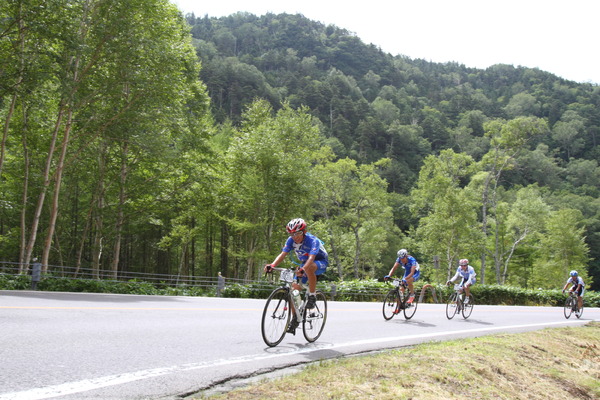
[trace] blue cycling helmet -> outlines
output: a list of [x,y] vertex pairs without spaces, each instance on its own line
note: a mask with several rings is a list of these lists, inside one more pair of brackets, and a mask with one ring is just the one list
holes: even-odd
[[574,270],[573,269],[570,273],[570,276],[578,276],[578,272]]

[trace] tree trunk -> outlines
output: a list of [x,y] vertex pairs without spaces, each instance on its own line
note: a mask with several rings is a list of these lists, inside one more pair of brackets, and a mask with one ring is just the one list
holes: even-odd
[[59,204],[58,205],[63,172],[67,149],[69,142],[72,119],[72,110],[69,110],[66,124],[59,158],[55,174],[55,183],[51,208],[50,218],[47,235],[43,251],[42,261],[43,271],[47,273],[48,267],[48,263],[50,251],[52,247],[52,237],[53,239],[58,214]]
[[356,279],[360,278],[359,277],[359,273],[358,269],[360,256],[360,245],[359,228],[357,227],[353,229],[355,237],[356,244],[355,255],[353,264],[354,274]]
[[106,143],[102,141],[98,160],[99,166],[98,179],[96,212],[93,219],[94,223],[94,238],[92,248],[92,271],[94,279],[100,279],[99,273],[102,253],[103,218],[104,208],[105,184],[104,186],[106,163]]
[[[64,114],[65,111],[64,104],[61,104],[50,143],[45,168],[43,174],[43,184],[38,199],[32,222],[30,233],[30,237],[26,247],[26,250],[24,264],[28,265],[31,259],[34,247],[37,237],[37,233],[43,207],[50,182],[50,172],[52,165],[52,160],[54,155],[56,143]],[[42,264],[44,269],[47,269],[47,265]]]
[[229,263],[228,256],[229,239],[228,228],[227,223],[223,221],[221,225],[220,262],[220,270],[223,276],[228,277],[228,261]]
[[114,245],[112,267],[111,267],[113,278],[116,280],[118,276],[118,267],[120,259],[120,250],[122,233],[122,229],[124,222],[124,207],[127,199],[126,192],[126,182],[128,174],[127,160],[128,156],[128,142],[125,141],[122,146],[122,158],[120,178],[120,187],[118,211],[115,226],[115,241]]

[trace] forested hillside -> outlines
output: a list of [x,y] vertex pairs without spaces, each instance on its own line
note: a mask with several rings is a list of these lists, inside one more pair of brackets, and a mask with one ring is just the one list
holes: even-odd
[[[494,188],[493,198],[483,200],[493,209],[487,217],[491,229],[504,236],[506,241],[487,250],[494,263],[520,263],[522,269],[532,268],[531,254],[520,254],[519,244],[526,239],[539,250],[540,243],[530,226],[494,227],[497,218],[509,220],[516,216],[498,215],[499,207],[508,214],[515,204],[515,194],[527,188],[556,211],[571,207],[582,215],[564,227],[583,234],[590,249],[589,266],[598,273],[598,192],[600,181],[598,135],[600,129],[600,87],[570,82],[538,69],[500,65],[481,70],[454,63],[440,64],[385,53],[343,29],[308,20],[300,15],[270,14],[261,17],[239,13],[223,18],[187,16],[202,65],[201,78],[207,85],[217,121],[239,121],[243,109],[257,97],[267,99],[275,109],[284,101],[294,107],[307,106],[320,123],[321,131],[338,158],[348,157],[364,165],[387,157],[391,163],[378,173],[388,182],[388,191],[397,193],[393,222],[405,232],[420,225],[421,215],[404,203],[406,199],[416,187],[426,157],[448,150],[468,157]],[[520,120],[534,124],[545,123],[537,132],[520,132],[528,137],[508,148],[493,140],[507,124]],[[571,265],[569,250],[558,247],[549,251],[546,262]],[[469,212],[476,212],[473,225],[482,223],[482,202],[480,193]],[[475,172],[465,171],[450,188],[464,188]],[[482,239],[456,235],[454,239],[477,241]],[[513,229],[513,238],[508,238],[504,229]],[[431,196],[443,194],[438,187]],[[479,258],[474,248],[470,257]]]
[[600,206],[600,149],[595,137],[600,131],[600,87],[570,82],[540,70],[499,64],[482,71],[457,64],[438,64],[385,53],[343,29],[308,20],[300,15],[253,15],[241,13],[222,18],[183,16],[169,3],[161,0],[69,2],[59,1],[0,4],[0,114],[3,129],[0,159],[0,262],[18,262],[24,269],[34,256],[40,257],[47,272],[64,271],[61,267],[90,268],[99,276],[130,271],[186,275],[200,275],[253,278],[281,249],[287,220],[300,216],[308,220],[310,230],[324,240],[330,253],[330,279],[379,278],[389,270],[398,248],[405,247],[422,262],[425,279],[442,282],[455,267],[458,259],[468,257],[483,282],[535,287],[561,286],[570,269],[578,269],[586,280],[600,282],[599,244]]

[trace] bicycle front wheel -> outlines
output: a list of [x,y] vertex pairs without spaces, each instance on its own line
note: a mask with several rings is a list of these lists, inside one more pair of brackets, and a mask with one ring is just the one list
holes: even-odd
[[464,319],[466,319],[471,315],[474,305],[474,299],[472,294],[468,295],[470,296],[466,296],[463,302],[462,306],[462,314]]
[[393,289],[388,292],[385,298],[383,304],[383,316],[385,320],[390,320],[395,315],[399,313],[400,307],[400,298],[397,289]]
[[316,291],[315,295],[316,303],[315,307],[312,309],[304,309],[303,328],[303,332],[305,339],[309,342],[314,342],[320,337],[325,325],[327,317],[327,303],[325,295],[320,291]]
[[447,301],[446,310],[446,315],[448,319],[452,319],[454,316],[458,311],[457,302],[457,295],[456,293],[452,293],[449,297]]
[[409,320],[413,317],[417,309],[418,305],[418,297],[416,293],[415,294],[414,298],[411,304],[407,303],[407,301],[404,302],[404,308],[403,312],[404,312],[405,319]]
[[569,319],[573,311],[573,309],[575,306],[575,304],[573,302],[573,298],[569,296],[566,300],[565,302],[564,309],[564,315],[566,319]]
[[283,287],[274,290],[268,298],[263,313],[261,327],[263,340],[268,346],[273,347],[278,345],[283,339],[290,321],[291,311],[289,302],[290,298],[289,289]]

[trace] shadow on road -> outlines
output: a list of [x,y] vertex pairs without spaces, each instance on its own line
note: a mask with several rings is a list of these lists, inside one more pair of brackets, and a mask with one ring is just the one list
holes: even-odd
[[482,325],[494,325],[493,323],[475,319],[460,319],[456,321],[459,321],[463,323],[479,324]]
[[423,327],[433,327],[438,326],[430,323],[426,323],[422,321],[416,320],[394,319],[386,322],[391,323],[409,325]]

